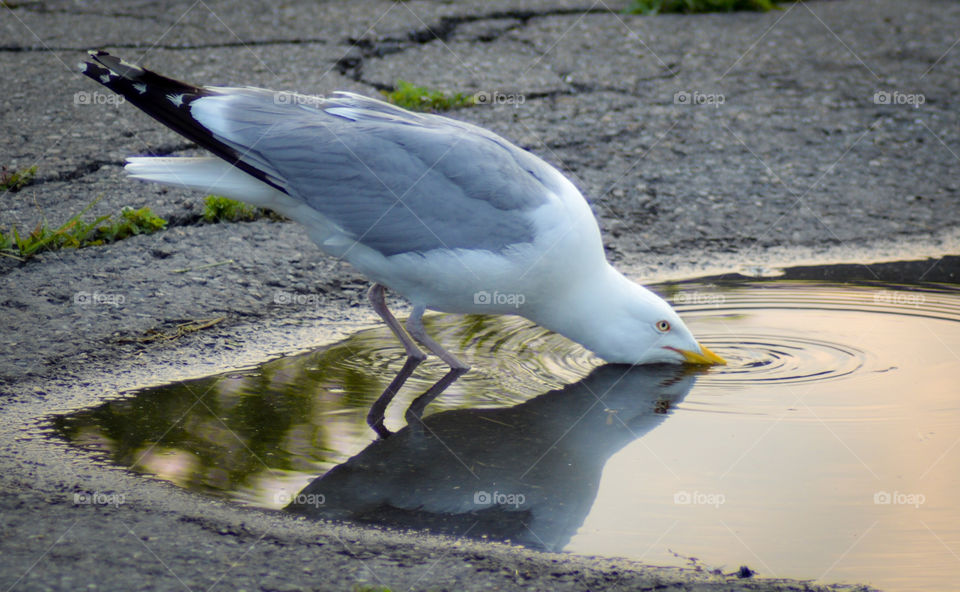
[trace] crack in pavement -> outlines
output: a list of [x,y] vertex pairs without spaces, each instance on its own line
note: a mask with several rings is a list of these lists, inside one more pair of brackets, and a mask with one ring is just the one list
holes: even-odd
[[[22,9],[26,12],[43,15],[56,14],[75,16],[92,16],[106,18],[126,18],[173,25],[178,24],[174,19],[160,19],[155,15],[117,11],[113,12],[92,10],[84,10],[68,8],[51,8],[40,2],[4,2],[1,6],[10,10]],[[202,26],[187,23],[183,23],[184,26],[202,29]]]
[[[334,62],[334,69],[341,75],[379,91],[395,91],[393,86],[365,79],[363,75],[363,63],[369,58],[381,58],[436,41],[446,42],[464,25],[488,21],[511,20],[518,22],[496,30],[477,35],[466,41],[486,43],[494,42],[509,32],[525,27],[532,19],[556,16],[576,16],[614,13],[611,9],[591,7],[570,7],[538,10],[512,9],[479,14],[448,15],[440,17],[434,22],[401,35],[395,34],[376,39],[348,37],[338,44],[350,47],[345,55]],[[241,40],[195,44],[149,44],[145,42],[113,43],[102,46],[118,49],[141,49],[146,47],[168,50],[191,50],[239,47],[261,47],[287,45],[334,44],[329,39],[319,38]],[[630,90],[609,86],[600,87],[574,82],[571,87],[574,91],[562,90],[526,94],[528,99],[549,98],[554,96],[606,92],[633,94]],[[23,52],[85,51],[90,47],[37,45],[0,45],[0,52],[16,53]],[[94,12],[43,9],[30,12],[76,14],[109,17],[141,16],[122,13],[103,14]],[[676,65],[668,65],[663,73],[649,77],[644,80],[675,77],[677,73]],[[17,5],[12,8],[30,8],[25,5]]]
[[[35,177],[30,183],[30,187],[52,182],[65,182],[80,179],[96,172],[105,166],[124,166],[125,160],[94,159],[75,166],[72,170],[61,171],[48,175]],[[143,156],[166,156],[181,151],[197,147],[192,143],[179,143],[163,145],[142,155]]]
[[449,15],[440,17],[435,23],[410,31],[405,36],[386,36],[376,40],[359,38],[348,38],[347,42],[350,46],[350,52],[336,62],[335,67],[339,73],[357,82],[369,85],[379,90],[394,90],[390,87],[363,79],[362,72],[364,61],[370,58],[380,58],[435,41],[446,42],[463,24],[501,20],[517,20],[519,24],[505,27],[498,31],[478,36],[468,41],[488,43],[498,40],[502,35],[525,26],[533,19],[554,16],[567,16],[593,14],[605,14],[614,12],[608,9],[599,9],[590,7],[560,8],[540,10],[524,10],[518,9],[492,12],[478,15]]
[[[493,35],[481,35],[475,40],[483,42],[492,42],[507,32],[526,25],[532,19],[553,16],[564,16],[611,13],[611,10],[588,7],[575,8],[560,8],[541,10],[507,10],[478,15],[450,15],[441,17],[435,24],[412,30],[402,37],[390,36],[377,40],[347,38],[342,44],[361,49],[364,57],[381,57],[436,40],[445,41],[463,24],[493,20],[515,19],[520,21],[520,25],[506,28]],[[331,44],[331,40],[323,38],[293,38],[283,39],[240,40],[197,44],[156,44],[140,42],[109,44],[108,47],[126,49],[152,48],[170,50],[182,50],[283,45]],[[0,52],[13,52],[87,51],[90,47],[38,45],[23,45],[7,44],[0,46]],[[57,13],[112,17],[134,17],[126,14],[104,14],[89,12],[32,10],[38,13]],[[25,5],[15,5],[9,9],[25,8]]]
[[[296,39],[273,39],[229,41],[198,44],[156,44],[144,42],[118,43],[109,43],[98,47],[106,47],[118,49],[145,49],[184,50],[211,49],[238,47],[262,47],[282,45],[308,45],[315,44],[324,45],[330,43],[328,39],[314,38],[298,38]],[[0,45],[0,52],[17,53],[29,52],[48,53],[55,51],[88,51],[91,47],[36,45],[21,46],[17,45]]]

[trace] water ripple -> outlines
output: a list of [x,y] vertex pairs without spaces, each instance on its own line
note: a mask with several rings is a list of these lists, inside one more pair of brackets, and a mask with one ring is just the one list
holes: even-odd
[[859,371],[867,365],[868,354],[862,350],[848,345],[821,340],[788,336],[764,335],[742,335],[733,340],[728,336],[716,336],[704,335],[702,340],[716,351],[720,351],[729,364],[713,369],[698,382],[701,386],[718,385],[727,386],[744,385],[761,382],[796,383],[843,378]]

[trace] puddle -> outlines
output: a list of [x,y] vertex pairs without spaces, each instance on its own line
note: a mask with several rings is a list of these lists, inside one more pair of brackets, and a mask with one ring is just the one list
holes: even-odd
[[[960,290],[954,283],[959,258],[945,258],[935,271],[931,262],[795,268],[774,279],[716,278],[654,287],[673,301],[698,337],[730,363],[707,371],[605,365],[579,347],[518,318],[432,315],[427,327],[447,348],[460,353],[474,367],[427,409],[425,428],[404,430],[378,443],[364,420],[369,407],[402,364],[403,351],[386,328],[368,330],[327,348],[242,371],[146,390],[53,420],[54,433],[110,462],[165,479],[192,490],[256,506],[279,508],[293,500],[299,511],[316,516],[517,542],[537,549],[629,557],[653,564],[688,564],[688,557],[729,572],[745,564],[766,576],[870,583],[885,589],[937,590],[950,588],[960,574]],[[447,368],[432,358],[421,366],[388,410],[387,427],[402,429],[405,404],[441,377]],[[923,275],[942,283],[903,284]]]

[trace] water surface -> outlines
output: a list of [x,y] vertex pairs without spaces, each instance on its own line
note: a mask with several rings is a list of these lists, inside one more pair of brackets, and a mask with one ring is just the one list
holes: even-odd
[[[401,431],[381,442],[365,424],[365,412],[403,363],[403,351],[386,328],[369,329],[316,352],[275,360],[248,370],[146,390],[53,420],[56,433],[110,461],[200,492],[256,506],[280,508],[293,501],[294,509],[309,515],[511,541],[541,549],[633,558],[656,564],[686,564],[692,556],[703,565],[731,571],[744,564],[767,576],[871,583],[886,589],[947,590],[960,576],[960,292],[954,284],[881,282],[874,276],[919,277],[918,265],[794,269],[777,279],[716,278],[655,287],[673,301],[700,340],[730,362],[726,367],[695,371],[673,368],[606,365],[576,345],[518,318],[433,315],[427,327],[445,347],[462,354],[474,368],[427,409],[424,426],[404,427],[404,405],[442,376],[446,367],[432,359],[422,365],[388,410],[387,426]],[[859,274],[871,279],[837,283]],[[932,278],[951,279],[942,268]]]

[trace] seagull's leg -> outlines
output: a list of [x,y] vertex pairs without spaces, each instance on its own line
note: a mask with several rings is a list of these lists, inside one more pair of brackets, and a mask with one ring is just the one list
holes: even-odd
[[384,439],[392,435],[391,431],[384,426],[384,416],[387,407],[405,382],[412,374],[414,370],[422,360],[412,357],[407,357],[404,365],[397,375],[373,404],[370,409],[367,416],[367,424],[377,433],[379,437]]
[[450,366],[450,370],[424,393],[415,399],[408,408],[405,415],[408,424],[413,425],[419,422],[424,409],[446,389],[462,375],[468,371],[470,367],[444,348],[427,334],[422,319],[425,310],[424,306],[415,306],[406,324],[407,330],[411,336]]
[[422,414],[426,407],[452,384],[467,370],[451,368],[446,374],[425,392],[412,401],[405,413],[405,418],[407,422],[411,427],[419,425]]
[[418,347],[387,307],[385,300],[385,287],[377,283],[372,286],[368,293],[368,298],[377,314],[381,317],[395,335],[402,343],[409,358],[415,358],[421,361],[425,360],[427,356]]
[[374,284],[368,292],[368,297],[374,309],[402,343],[407,354],[407,358],[401,370],[373,404],[370,409],[367,416],[367,423],[383,439],[392,434],[384,425],[384,415],[387,407],[404,383],[412,374],[414,370],[426,357],[392,314],[386,305],[384,296],[385,288],[380,284]]
[[406,323],[407,330],[412,337],[450,366],[451,370],[459,370],[461,374],[469,370],[470,366],[461,361],[455,356],[445,349],[428,335],[424,326],[422,318],[425,311],[425,306],[415,306],[412,313]]

